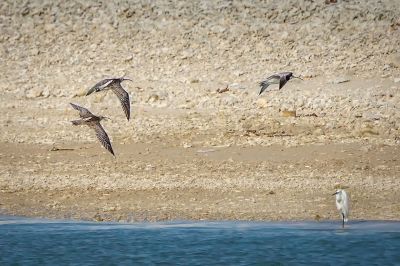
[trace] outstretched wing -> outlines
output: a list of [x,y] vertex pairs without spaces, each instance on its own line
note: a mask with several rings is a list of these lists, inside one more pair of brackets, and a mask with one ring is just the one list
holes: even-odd
[[95,116],[89,111],[89,110],[85,108],[72,103],[69,104],[74,108],[74,109],[79,111],[79,114],[81,118],[86,118]]
[[286,76],[281,75],[283,76],[280,77],[279,84],[279,90],[286,84],[287,80],[286,81]]
[[97,83],[91,88],[90,88],[86,94],[86,96],[91,94],[92,93],[96,91],[100,91],[104,89],[110,85],[115,79],[104,79]]
[[278,84],[280,82],[281,78],[279,74],[274,74],[268,77],[263,81],[259,83],[259,85],[261,88],[259,94],[259,95],[267,89],[269,85],[274,84]]
[[275,81],[280,80],[281,76],[278,74],[274,74],[266,78],[267,81],[273,81],[275,84]]
[[268,80],[267,80],[260,82],[259,85],[261,88],[259,94],[260,96],[263,92],[264,91],[265,91],[270,84],[269,84]]
[[114,156],[115,156],[111,143],[107,134],[104,129],[100,123],[100,122],[97,121],[92,124],[91,125],[91,126],[95,131],[98,139],[104,148],[105,148]]
[[119,81],[118,83],[114,83],[112,87],[111,86],[112,91],[116,94],[121,103],[123,109],[128,120],[130,119],[130,104],[129,95],[122,87]]

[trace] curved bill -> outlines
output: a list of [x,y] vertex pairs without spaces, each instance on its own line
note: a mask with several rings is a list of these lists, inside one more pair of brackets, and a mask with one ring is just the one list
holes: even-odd
[[125,72],[121,77],[122,78],[118,78],[122,81],[127,80],[132,81],[134,81],[128,78],[125,78],[126,74]]

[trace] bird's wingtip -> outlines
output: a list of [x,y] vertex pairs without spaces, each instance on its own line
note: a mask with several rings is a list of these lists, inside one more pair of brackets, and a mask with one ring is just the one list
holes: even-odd
[[264,86],[264,84],[259,85],[261,86],[260,90],[258,95],[260,96],[266,89],[268,86]]
[[73,109],[78,110],[79,110],[79,106],[76,104],[70,102],[70,106],[71,105]]
[[96,89],[94,86],[93,88],[89,89],[86,94],[85,96],[87,96],[93,93]]

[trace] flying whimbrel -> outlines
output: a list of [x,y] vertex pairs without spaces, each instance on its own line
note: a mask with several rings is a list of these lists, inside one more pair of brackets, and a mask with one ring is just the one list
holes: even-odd
[[102,120],[107,118],[103,116],[97,116],[93,114],[87,109],[85,108],[72,103],[70,103],[73,108],[79,111],[79,114],[81,118],[82,119],[71,121],[73,125],[86,125],[95,130],[98,139],[104,148],[106,148],[115,158],[115,156],[111,143],[107,134],[104,129],[100,123],[101,119]]
[[291,78],[295,78],[302,79],[299,77],[293,76],[293,73],[291,72],[281,72],[283,73],[274,74],[270,76],[265,80],[259,83],[261,89],[259,93],[259,95],[264,91],[266,90],[269,85],[274,84],[279,84],[279,91]]
[[126,80],[132,81],[133,80],[126,78],[123,77],[119,78],[115,78],[105,79],[99,82],[90,89],[88,91],[85,95],[89,95],[94,92],[97,92],[110,89],[116,94],[121,103],[123,109],[128,120],[130,119],[130,105],[129,94],[122,88],[121,83]]

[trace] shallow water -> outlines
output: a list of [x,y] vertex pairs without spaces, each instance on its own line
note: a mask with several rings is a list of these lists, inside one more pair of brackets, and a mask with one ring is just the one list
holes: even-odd
[[253,222],[190,222],[122,224],[39,220],[14,217],[0,217],[0,265],[29,265],[36,264],[58,265],[62,264],[111,265],[153,264],[174,265],[222,265],[293,265],[314,263],[333,265],[355,264],[364,265],[400,265],[400,222],[352,221],[342,230],[340,222],[307,222],[285,223]]

